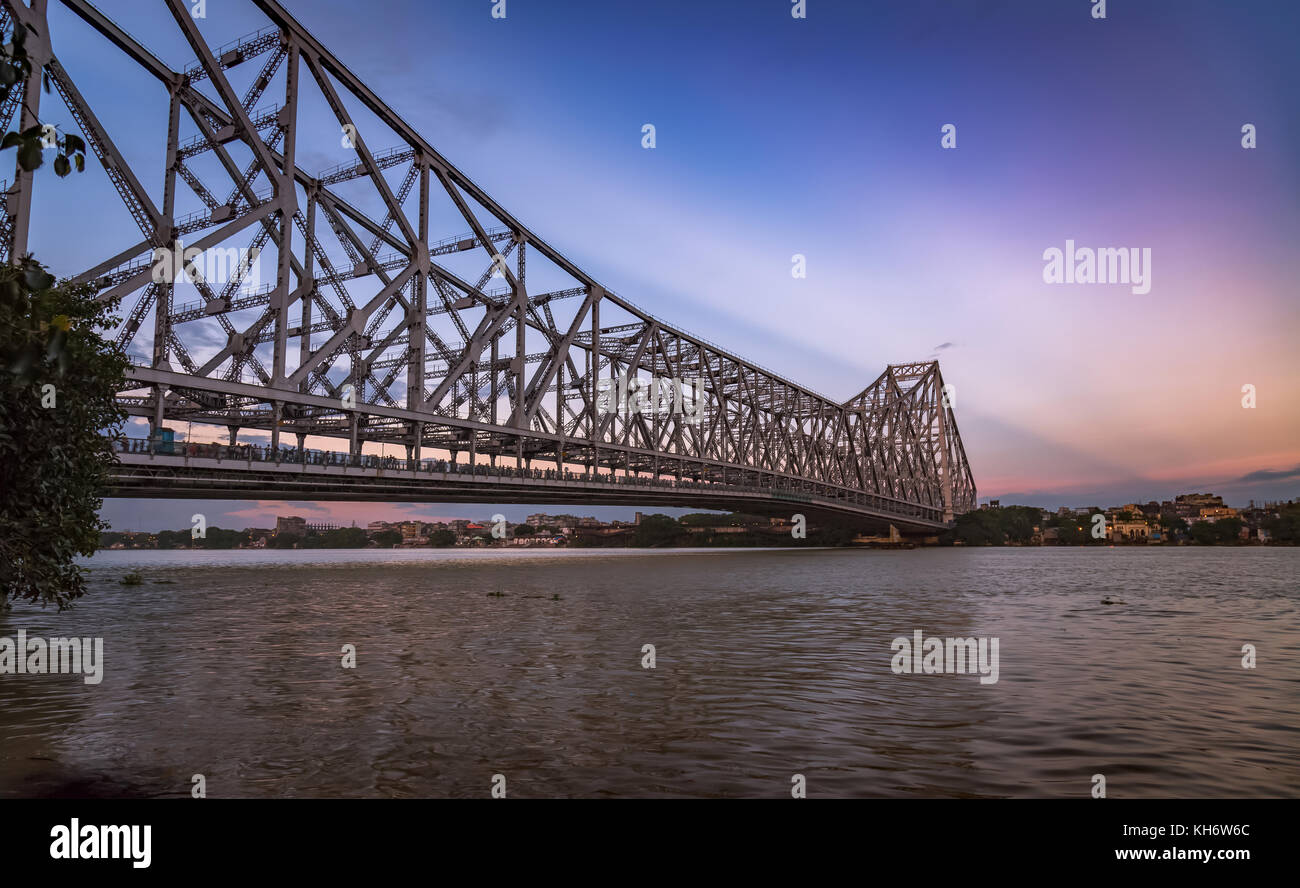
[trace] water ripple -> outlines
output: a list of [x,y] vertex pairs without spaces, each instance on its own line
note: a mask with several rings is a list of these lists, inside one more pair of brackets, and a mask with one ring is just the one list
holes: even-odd
[[[1087,796],[1100,772],[1112,797],[1293,796],[1300,794],[1296,549],[1000,550],[908,551],[439,551],[104,552],[89,561],[92,595],[65,615],[23,606],[0,618],[0,636],[102,636],[106,661],[104,681],[93,687],[70,675],[0,676],[0,796],[185,796],[200,772],[211,796],[486,796],[493,774],[505,774],[510,796],[788,796],[793,773],[805,774],[810,796]],[[889,643],[918,629],[931,636],[1000,638],[1000,681],[984,686],[971,675],[894,675]],[[1257,669],[1241,668],[1242,644],[1258,648]],[[357,669],[339,665],[345,644],[356,645]],[[656,669],[640,667],[644,644],[656,645]],[[130,569],[145,574],[143,587],[117,584]]]

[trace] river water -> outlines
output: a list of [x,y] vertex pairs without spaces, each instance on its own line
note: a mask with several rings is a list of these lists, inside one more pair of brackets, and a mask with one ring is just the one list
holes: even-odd
[[[500,774],[508,796],[790,796],[794,775],[803,774],[809,797],[1054,796],[1088,798],[1100,773],[1109,797],[1300,797],[1300,549],[1046,549],[800,550],[319,551],[101,552],[89,561],[91,594],[64,615],[21,604],[0,617],[0,637],[103,637],[103,682],[89,686],[80,675],[0,675],[0,796],[188,796],[197,773],[212,797],[486,797]],[[995,684],[970,674],[896,674],[891,642],[919,630],[926,636],[997,638],[1000,662]],[[117,583],[131,569],[144,573],[141,587]],[[1256,668],[1243,668],[1243,644],[1256,647]],[[355,645],[356,668],[342,667],[344,645]],[[643,668],[644,645],[654,645],[654,669]]]

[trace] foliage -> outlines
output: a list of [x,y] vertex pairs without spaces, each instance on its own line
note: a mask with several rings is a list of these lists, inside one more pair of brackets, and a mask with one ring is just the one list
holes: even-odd
[[1186,533],[1189,528],[1188,522],[1181,517],[1175,515],[1162,513],[1159,517],[1158,521],[1165,529],[1173,533]]
[[1034,534],[1034,528],[1041,526],[1041,510],[1025,506],[1008,506],[1003,508],[974,510],[955,517],[955,537],[967,545],[1003,545],[1007,542],[1018,543],[1029,543]]
[[229,549],[241,545],[247,545],[250,541],[248,532],[229,530],[214,526],[207,528],[203,537],[194,539],[192,529],[169,531],[161,531],[158,535],[158,549],[168,549],[182,547],[195,547],[209,549]]
[[1282,507],[1277,518],[1265,519],[1263,526],[1275,542],[1300,542],[1300,503]]
[[0,604],[21,599],[64,608],[85,593],[84,577],[73,558],[93,554],[104,526],[97,514],[108,471],[116,459],[110,439],[100,432],[117,427],[125,417],[114,398],[123,385],[128,362],[121,349],[98,332],[115,326],[114,303],[97,301],[93,287],[56,282],[40,264],[25,256],[18,264],[0,269]]
[[370,541],[364,529],[353,527],[348,527],[319,532],[310,531],[301,536],[286,534],[277,535],[272,541],[276,548],[291,548],[296,544],[297,548],[310,549],[365,548]]
[[[194,537],[192,529],[159,531],[155,536],[156,549],[230,549],[250,546],[265,532],[248,529],[238,531],[209,525],[202,537]],[[322,532],[309,532],[304,535],[283,534],[267,537],[267,547],[279,549],[300,548],[306,549],[367,548],[372,540],[362,528],[348,527]],[[118,532],[105,532],[100,535],[100,547],[104,548],[118,542],[132,543],[132,535]],[[401,535],[391,530],[374,536],[379,545],[385,545],[384,534],[392,534],[389,546],[401,540]]]
[[457,537],[453,531],[445,529],[438,529],[429,535],[429,546],[442,548],[451,547],[455,545]]
[[[74,563],[75,556],[93,554],[102,525],[96,513],[102,502],[97,493],[115,456],[101,430],[117,425],[123,417],[113,401],[127,363],[120,349],[100,338],[97,331],[114,325],[109,316],[115,305],[96,301],[90,287],[56,286],[52,276],[28,256],[0,271],[0,462],[0,610],[19,598],[65,608],[86,592],[83,573]],[[7,132],[0,141],[0,151],[16,148],[18,168],[30,172],[43,166],[45,149],[55,148],[54,172],[60,177],[85,169],[85,142],[75,135],[60,135],[56,128],[38,122],[24,130]],[[46,93],[51,89],[47,72],[35,65],[26,50],[31,29],[15,20],[7,40],[0,34],[0,105],[16,91],[23,100],[28,78],[41,75]]]
[[1189,534],[1194,542],[1205,545],[1229,543],[1235,543],[1240,541],[1239,536],[1243,523],[1240,518],[1231,517],[1220,519],[1214,522],[1200,521],[1194,522],[1189,529]]
[[[52,125],[43,125],[38,122],[25,130],[7,132],[0,142],[0,151],[17,147],[17,161],[20,168],[26,171],[34,171],[43,165],[45,149],[56,148],[53,170],[61,178],[67,176],[73,168],[82,173],[85,167],[85,142],[76,135],[60,135]],[[24,92],[26,79],[33,73],[33,65],[25,47],[28,34],[36,32],[19,22],[14,22],[11,39],[0,48],[0,104],[4,103],[13,91]],[[50,92],[49,74],[42,69],[41,74],[45,91]]]
[[1103,545],[1108,542],[1105,537],[1097,538],[1093,537],[1094,516],[1102,514],[1101,510],[1093,508],[1087,515],[1053,515],[1047,521],[1047,526],[1056,528],[1058,532],[1058,540],[1061,544],[1070,545]]
[[851,545],[856,535],[855,531],[846,527],[838,526],[830,526],[810,529],[807,538],[807,545],[831,547],[839,547]]
[[742,526],[756,524],[767,524],[767,519],[763,517],[741,513],[692,513],[681,516],[677,521],[680,525],[685,526],[707,527],[730,526]]
[[633,545],[644,547],[660,547],[673,545],[686,535],[686,531],[674,518],[657,513],[642,517],[640,524],[636,526],[633,536]]
[[322,548],[364,548],[368,546],[369,539],[365,530],[357,527],[347,527],[328,531],[320,535]]

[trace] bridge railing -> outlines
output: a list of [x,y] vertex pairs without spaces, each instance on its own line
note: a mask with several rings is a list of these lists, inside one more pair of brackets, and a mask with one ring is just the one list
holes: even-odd
[[118,453],[266,463],[371,470],[404,471],[419,474],[439,473],[548,481],[569,481],[626,486],[705,491],[721,493],[746,492],[771,495],[784,501],[813,503],[817,499],[834,503],[855,505],[898,516],[934,521],[942,521],[942,510],[904,502],[864,492],[857,492],[792,479],[790,484],[780,484],[781,476],[772,475],[773,483],[765,485],[693,480],[688,478],[659,478],[594,471],[577,471],[459,462],[436,458],[411,459],[373,454],[354,454],[283,446],[278,449],[262,444],[224,444],[119,436],[112,439],[114,448]]

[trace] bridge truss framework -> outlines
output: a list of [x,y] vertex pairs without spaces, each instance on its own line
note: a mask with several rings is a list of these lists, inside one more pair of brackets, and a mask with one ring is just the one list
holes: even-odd
[[[673,478],[752,489],[840,491],[848,514],[863,497],[937,527],[975,506],[976,489],[937,361],[890,366],[858,395],[837,403],[660,319],[601,285],[525,226],[442,156],[275,1],[251,0],[269,24],[255,33],[214,50],[205,40],[185,0],[158,0],[197,58],[177,72],[86,0],[58,1],[158,83],[158,95],[139,97],[167,107],[164,169],[147,170],[128,161],[59,58],[45,0],[3,0],[2,24],[21,21],[33,30],[28,44],[140,231],[114,255],[74,276],[126,311],[116,341],[135,356],[121,404],[156,430],[179,421],[226,426],[233,443],[240,429],[266,430],[277,449],[284,434],[342,439],[354,455],[368,442],[400,445],[415,462],[430,449],[457,459],[581,469],[589,473]],[[234,244],[257,251],[275,280],[254,290],[238,272],[222,282],[159,280],[154,256],[185,237],[201,252]],[[689,379],[703,393],[699,412],[610,410],[609,383],[664,379],[678,393]],[[297,163],[309,124],[302,110],[308,89],[338,125],[324,137],[349,148],[344,162],[315,176]],[[7,261],[27,254],[33,199],[33,175],[18,170],[2,207],[0,250]],[[17,113],[22,129],[34,124],[41,108],[38,76],[0,109],[6,131]],[[193,284],[198,300],[176,305],[177,288]],[[161,174],[160,200],[141,184]],[[397,147],[376,151],[380,139],[392,139]]]

